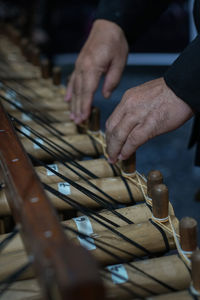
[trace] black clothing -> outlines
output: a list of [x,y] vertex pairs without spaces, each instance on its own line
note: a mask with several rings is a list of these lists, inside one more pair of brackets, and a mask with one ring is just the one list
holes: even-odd
[[168,6],[173,0],[108,0],[110,1],[105,0],[101,0],[98,7],[96,18],[101,19],[106,19],[113,22],[117,23],[123,30],[126,36],[129,43],[134,42],[136,38],[142,34],[160,15]]
[[[172,89],[175,94],[189,105],[195,113],[196,117],[189,147],[190,146],[197,142],[198,143],[196,160],[196,164],[200,165],[200,34],[186,47],[186,49],[181,54],[176,61],[172,64],[164,75],[165,82],[171,90]],[[134,42],[136,38],[152,24],[168,6],[173,0],[115,0],[101,0],[98,8],[97,15],[97,19],[105,19],[117,23],[123,30],[129,43]],[[199,0],[195,0],[194,9],[194,18],[198,32],[200,32],[200,4]]]

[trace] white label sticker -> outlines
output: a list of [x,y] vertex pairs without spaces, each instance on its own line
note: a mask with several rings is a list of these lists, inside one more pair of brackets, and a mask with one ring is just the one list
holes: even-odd
[[23,135],[21,132],[21,136],[23,136],[27,135],[30,136],[31,134],[30,130],[26,127],[25,126],[21,126],[20,129],[25,135]]
[[[93,230],[92,225],[88,217],[86,216],[79,216],[81,217],[73,218],[73,219],[75,222],[79,232],[80,232],[89,236],[92,234],[93,234]],[[87,249],[88,250],[92,250],[96,249],[96,246],[94,242],[94,239],[89,237],[87,239],[83,236],[79,236],[77,237],[81,245]]]
[[[49,167],[57,172],[59,172],[58,165],[56,164],[49,164],[48,167]],[[51,170],[47,169],[46,168],[46,172],[47,176],[51,176],[55,175]]]
[[107,268],[111,273],[111,277],[114,284],[120,284],[124,283],[128,281],[128,274],[124,266],[125,265],[120,264],[116,264],[118,265],[107,266]]
[[65,195],[69,195],[71,194],[71,190],[70,185],[68,182],[59,182],[58,185],[58,191],[63,194]]
[[22,120],[25,121],[31,121],[32,120],[27,114],[23,113],[21,115]]
[[[43,140],[39,138],[35,138],[35,141],[43,145],[44,144]],[[36,149],[41,149],[40,145],[39,145],[35,143],[33,143],[33,148]]]

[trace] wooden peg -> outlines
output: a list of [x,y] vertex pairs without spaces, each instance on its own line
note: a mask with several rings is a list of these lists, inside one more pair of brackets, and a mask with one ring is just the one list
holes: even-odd
[[77,125],[77,129],[78,133],[82,134],[86,134],[89,127],[89,120],[87,120],[83,121],[80,125]]
[[134,153],[129,159],[125,160],[124,159],[121,163],[122,171],[127,174],[134,174],[136,170],[136,153]]
[[152,197],[151,193],[151,189],[157,184],[162,184],[163,182],[163,177],[162,173],[158,170],[153,170],[149,172],[147,178],[147,193],[148,197]]
[[183,251],[195,251],[197,248],[197,223],[195,219],[188,217],[183,217],[179,223],[180,241],[181,247]]
[[43,59],[41,62],[41,71],[42,77],[43,79],[47,79],[50,78],[50,67],[49,60],[47,59]]
[[53,84],[57,86],[61,84],[61,68],[59,67],[54,67],[52,71],[52,76]]
[[98,132],[100,129],[100,109],[96,107],[92,107],[91,113],[89,119],[89,130],[93,131],[94,132]]
[[16,29],[13,29],[12,34],[12,38],[13,42],[17,45],[20,45],[21,35],[20,31]]
[[23,38],[20,43],[21,51],[24,56],[26,56],[26,50],[29,43],[28,39],[27,38]]
[[192,271],[191,275],[192,279],[192,285],[196,291],[200,293],[200,250],[196,250],[192,255],[191,259],[192,265]]
[[40,50],[38,48],[34,48],[32,49],[31,60],[32,64],[36,66],[40,66]]
[[33,45],[32,44],[28,44],[25,51],[25,55],[27,59],[27,61],[32,63],[33,51]]
[[157,184],[153,186],[151,190],[152,202],[152,212],[154,217],[160,219],[164,219],[168,217],[169,212],[169,204],[168,189],[166,185],[164,184]]

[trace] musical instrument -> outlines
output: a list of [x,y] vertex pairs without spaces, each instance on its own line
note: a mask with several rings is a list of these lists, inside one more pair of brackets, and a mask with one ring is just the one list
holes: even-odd
[[[197,222],[190,218],[184,218],[180,221],[176,218],[168,197],[168,190],[159,171],[151,171],[146,178],[136,170],[135,155],[128,160],[112,166],[107,162],[104,136],[99,127],[99,111],[94,107],[89,121],[79,129],[69,119],[69,108],[63,101],[65,89],[60,82],[60,71],[57,67],[52,70],[53,80],[47,59],[40,62],[38,50],[26,40],[22,39],[17,31],[11,28],[5,28],[6,34],[11,37],[0,35],[0,98],[1,102],[0,113],[0,134],[1,138],[0,153],[1,174],[0,207],[1,226],[0,245],[0,294],[3,299],[86,299],[140,299],[180,291],[184,298],[191,281],[190,269],[190,256],[194,253],[192,292],[200,293],[199,268],[199,254],[195,252],[197,245]],[[17,225],[12,229],[12,214]],[[178,254],[172,251],[178,247]],[[154,299],[161,299],[166,296],[159,296]]]

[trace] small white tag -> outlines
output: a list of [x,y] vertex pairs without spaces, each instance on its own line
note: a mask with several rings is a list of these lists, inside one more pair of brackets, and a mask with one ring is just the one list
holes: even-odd
[[[48,167],[49,167],[57,172],[59,172],[59,170],[57,164],[49,164]],[[51,170],[47,169],[46,168],[46,172],[47,176],[51,176],[55,175]]]
[[27,114],[23,113],[21,115],[22,120],[25,121],[31,121],[32,120]]
[[[39,138],[35,138],[35,141],[43,145],[44,144],[43,140]],[[33,143],[33,148],[36,149],[41,149],[40,145]]]
[[63,194],[66,195],[70,195],[71,193],[70,184],[67,182],[59,182],[58,185],[58,191]]
[[128,274],[123,264],[116,264],[118,265],[107,266],[107,268],[111,273],[111,277],[114,284],[120,284],[124,283],[128,281]]
[[21,136],[25,136],[26,135],[29,136],[31,135],[31,133],[29,129],[27,127],[21,126],[20,129],[25,135],[23,135],[21,132]]
[[[79,216],[81,217],[73,218],[73,219],[76,224],[78,231],[89,236],[89,235],[93,234],[93,230],[92,225],[88,217],[86,216]],[[95,246],[94,240],[93,238],[89,238],[85,239],[85,238],[81,236],[77,236],[78,240],[79,240],[80,244],[88,250],[92,250],[96,249],[96,244]]]

